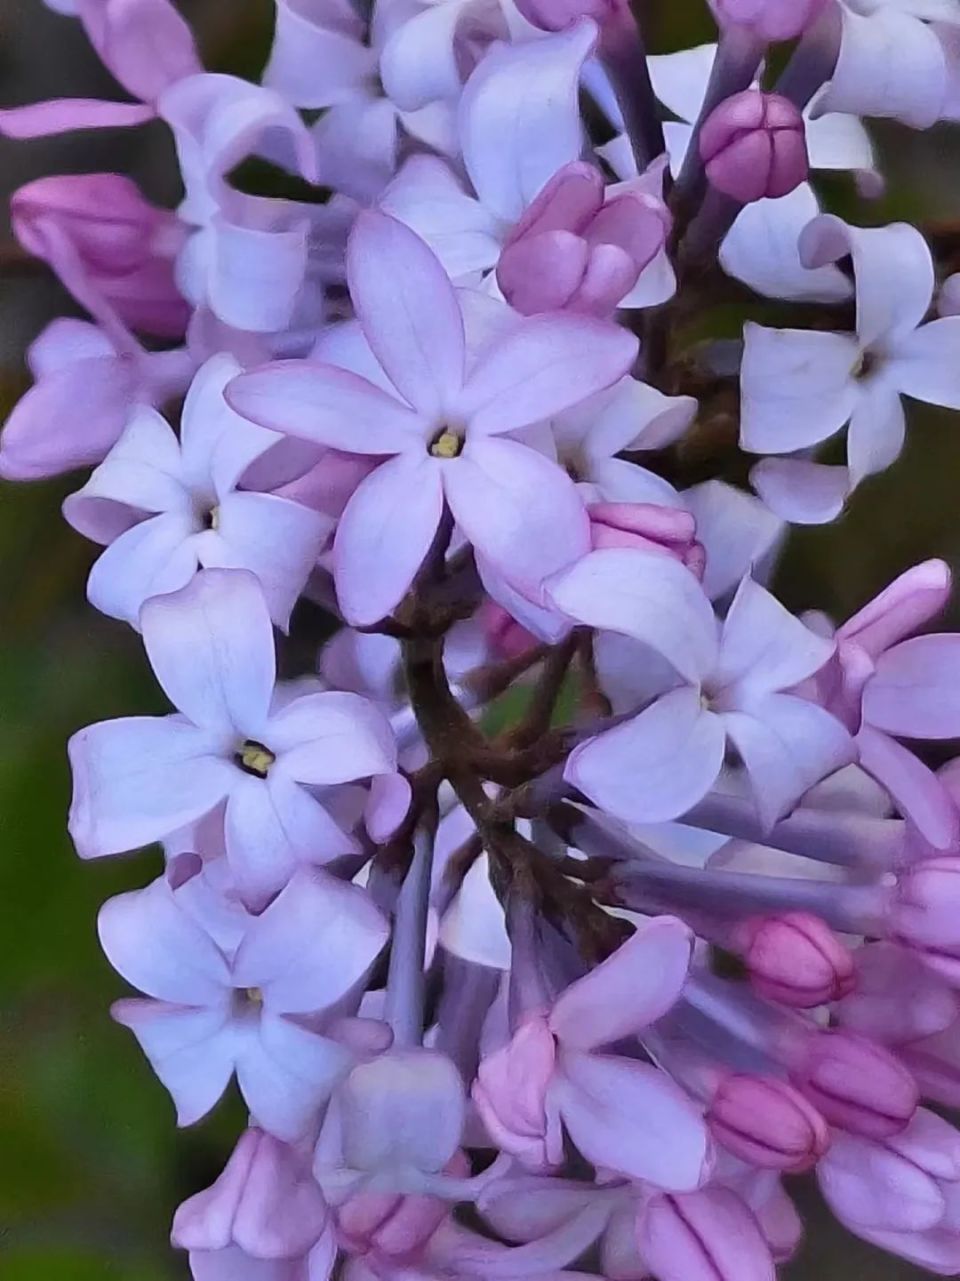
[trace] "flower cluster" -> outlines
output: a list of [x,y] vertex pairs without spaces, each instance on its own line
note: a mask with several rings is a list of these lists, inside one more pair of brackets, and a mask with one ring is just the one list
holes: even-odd
[[[865,205],[883,186],[863,116],[924,128],[959,111],[960,0],[710,0],[717,43],[655,56],[627,0],[276,0],[275,38],[261,84],[207,71],[172,0],[48,0],[84,28],[127,100],[57,100],[0,111],[0,132],[14,138],[160,122],[173,134],[185,195],[177,210],[157,209],[121,174],[48,176],[14,193],[11,220],[25,250],[46,261],[90,318],[53,321],[29,351],[34,380],[0,436],[0,473],[22,481],[87,468],[63,515],[102,549],[87,583],[91,605],[137,631],[171,710],[90,725],[72,738],[71,836],[82,859],[163,844],[164,875],[103,905],[98,932],[109,962],[138,994],[114,1005],[172,1099],[181,1126],[203,1119],[235,1080],[250,1120],[217,1181],[178,1208],[171,1235],[200,1281],[375,1281],[606,1277],[613,1281],[768,1281],[802,1235],[788,1178],[814,1168],[827,1203],[851,1231],[937,1273],[960,1274],[960,1134],[926,1104],[960,1105],[960,762],[932,770],[923,743],[960,738],[960,636],[924,632],[948,601],[951,574],[939,560],[912,567],[848,621],[793,616],[767,587],[786,524],[835,519],[855,486],[896,461],[907,429],[904,397],[960,409],[960,294],[913,226],[853,226],[820,208],[813,172],[846,171]],[[722,464],[694,481],[683,460],[740,388],[739,450],[755,457],[746,490]],[[793,305],[796,328],[746,323],[740,343],[701,338],[732,280],[739,298]],[[846,463],[816,449],[846,427]]]

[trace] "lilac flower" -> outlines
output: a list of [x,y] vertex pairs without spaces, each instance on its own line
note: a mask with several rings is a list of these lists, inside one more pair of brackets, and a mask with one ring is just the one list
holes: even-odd
[[190,310],[174,284],[172,263],[185,233],[174,215],[149,203],[134,184],[120,175],[107,173],[40,178],[21,187],[11,197],[11,220],[15,233],[25,249],[48,262],[68,289],[97,318],[118,316],[123,325],[165,338],[183,338]]
[[534,451],[502,436],[558,412],[616,381],[631,363],[637,347],[631,336],[592,318],[554,315],[528,319],[482,350],[472,368],[465,368],[464,327],[458,298],[438,262],[418,238],[393,219],[371,212],[359,218],[347,252],[351,292],[367,339],[395,393],[332,365],[281,363],[238,378],[227,391],[234,409],[263,425],[337,448],[393,457],[358,487],[338,525],[334,553],[338,597],[346,619],[355,625],[369,625],[390,612],[402,600],[433,541],[446,503],[464,535],[486,556],[535,589],[545,576],[577,554],[586,530],[586,514],[568,477]]
[[816,523],[835,517],[848,492],[867,476],[891,465],[902,449],[906,425],[900,396],[905,394],[930,403],[960,408],[960,388],[951,365],[943,356],[960,340],[960,325],[954,317],[921,323],[931,304],[934,284],[931,254],[919,232],[904,223],[868,230],[850,227],[836,217],[826,216],[811,223],[801,239],[801,256],[812,268],[852,256],[857,288],[857,334],[849,335],[819,331],[777,330],[747,325],[741,381],[743,447],[755,453],[787,454],[821,443],[849,422],[846,469],[790,460],[766,459],[753,470],[752,481],[765,501],[786,519]]
[[10,479],[32,480],[100,462],[118,440],[131,416],[144,406],[158,406],[187,389],[194,370],[194,361],[185,349],[149,352],[120,324],[108,331],[78,320],[65,318],[52,321],[29,349],[29,364],[37,381],[13,408],[0,437],[0,474]]
[[267,606],[254,576],[238,570],[206,570],[179,592],[147,601],[140,616],[144,642],[155,672],[179,714],[102,722],[79,732],[69,743],[75,783],[69,828],[82,857],[97,857],[153,842],[208,814],[225,801],[226,850],[243,899],[258,906],[284,885],[299,863],[322,863],[356,848],[353,841],[310,790],[375,776],[368,821],[383,834],[402,817],[408,790],[395,771],[395,744],[384,716],[357,695],[330,692],[305,694],[279,705],[274,701],[275,655]]
[[176,1105],[179,1124],[188,1125],[203,1117],[218,1100],[235,1072],[244,1100],[259,1124],[277,1138],[292,1142],[306,1135],[337,1081],[349,1070],[353,1058],[347,1047],[325,1035],[316,1016],[351,998],[388,937],[386,923],[363,892],[315,871],[301,871],[259,917],[251,917],[235,957],[229,960],[206,931],[182,910],[165,880],[109,901],[101,911],[98,933],[111,965],[151,999],[128,999],[115,1003],[113,1017],[133,1031]]
[[706,1131],[692,1104],[663,1073],[645,1064],[598,1052],[602,1047],[641,1033],[674,1004],[685,981],[690,958],[690,935],[680,922],[664,918],[641,929],[608,960],[562,992],[549,1011],[531,1011],[507,1045],[481,1061],[473,1096],[482,1119],[499,1146],[533,1169],[545,1169],[562,1161],[562,1129],[591,1164],[671,1189],[691,1189],[703,1182],[710,1160]]
[[180,441],[160,415],[144,408],[136,414],[113,449],[80,491],[66,499],[64,513],[73,526],[108,547],[91,571],[87,597],[101,611],[136,626],[145,599],[185,587],[199,568],[245,568],[257,575],[275,625],[286,628],[293,607],[315,565],[333,522],[300,504],[276,495],[240,491],[236,486],[249,466],[277,443],[275,436],[230,412],[223,399],[223,388],[241,367],[226,354],[209,360],[197,374],[183,408]]
[[549,584],[554,603],[579,622],[624,634],[654,649],[675,671],[649,692],[653,700],[634,718],[575,749],[566,766],[566,778],[605,810],[630,822],[659,821],[680,816],[708,792],[720,773],[729,739],[743,760],[762,822],[771,826],[818,780],[854,758],[853,743],[840,723],[820,708],[788,691],[829,661],[833,648],[786,612],[768,592],[749,579],[743,580],[723,625],[719,625],[694,576],[675,561],[629,549],[594,552]]

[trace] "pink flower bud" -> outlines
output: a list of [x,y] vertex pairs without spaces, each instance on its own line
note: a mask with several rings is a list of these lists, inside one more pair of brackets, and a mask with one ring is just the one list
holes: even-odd
[[850,952],[819,917],[805,912],[789,912],[782,915],[748,920],[738,927],[735,943],[749,972],[752,985],[761,996],[798,1008],[809,1008],[842,998],[852,990],[855,983],[854,961]]
[[546,1102],[547,1089],[554,1074],[556,1059],[556,1042],[543,1017],[533,1017],[524,1022],[509,1043],[481,1061],[472,1092],[473,1101],[483,1122],[494,1141],[503,1151],[511,1153],[530,1169],[543,1169],[558,1162],[562,1154],[559,1134],[552,1134],[548,1120]]
[[885,1138],[902,1130],[914,1115],[918,1102],[918,1089],[912,1076],[892,1054],[872,1041],[845,1032],[823,1031],[813,1035],[793,1073],[794,1082],[830,1124],[872,1138]]
[[736,27],[746,31],[765,42],[788,41],[800,36],[818,18],[825,8],[828,0],[709,0],[718,25],[722,28]]
[[608,200],[603,177],[593,165],[574,161],[558,171],[539,194],[514,229],[504,247],[497,270],[497,280],[509,305],[526,316],[560,309],[607,317],[634,287],[640,274],[662,248],[671,222],[663,202],[638,186],[627,186]]
[[761,1168],[798,1172],[811,1167],[826,1150],[829,1143],[829,1130],[823,1118],[795,1088],[780,1080],[733,1073],[722,1081],[709,1106],[706,1119],[716,1140],[744,1161]]
[[588,505],[593,550],[617,547],[633,547],[667,554],[679,560],[701,579],[706,561],[704,547],[695,540],[696,525],[693,515],[684,510],[643,503],[602,503]]
[[49,264],[77,299],[97,316],[97,304],[107,304],[130,327],[165,338],[182,338],[190,312],[174,281],[173,261],[186,233],[176,216],[147,202],[133,182],[115,173],[43,177],[20,188],[11,198],[11,221],[22,247]]
[[779,197],[790,193],[806,179],[809,166],[803,119],[796,107],[784,97],[751,89],[734,95],[720,103],[707,119],[700,133],[699,146],[708,179],[715,189],[744,204],[768,197]]
[[[386,1256],[405,1256],[414,1252],[427,1242],[448,1215],[450,1204],[439,1198],[427,1195],[399,1195],[389,1192],[363,1192],[350,1198],[335,1211],[340,1235],[348,1240],[350,1252],[359,1253],[373,1249]],[[444,1170],[454,1178],[467,1178],[470,1172],[469,1164],[463,1152],[457,1152]]]
[[328,1211],[320,1191],[310,1175],[308,1164],[298,1151],[257,1129],[248,1129],[240,1138],[223,1172],[211,1187],[187,1199],[175,1213],[172,1231],[173,1244],[192,1251],[217,1251],[235,1244],[258,1259],[291,1259],[300,1257],[314,1245],[326,1227]]
[[481,605],[477,615],[477,619],[491,649],[496,657],[507,660],[519,657],[537,645],[537,639],[519,623],[500,605],[488,598]]
[[682,1194],[657,1194],[645,1202],[638,1215],[636,1224],[637,1244],[646,1268],[661,1281],[774,1281],[775,1271],[773,1260],[756,1217],[735,1191],[722,1187],[710,1187],[699,1191]]
[[921,950],[946,951],[956,966],[960,967],[960,857],[945,855],[919,861],[902,874],[891,911],[891,927],[898,939]]
[[583,18],[589,18],[596,22],[600,27],[629,15],[629,0],[517,0],[517,8],[528,21],[545,31],[558,32],[566,29]]

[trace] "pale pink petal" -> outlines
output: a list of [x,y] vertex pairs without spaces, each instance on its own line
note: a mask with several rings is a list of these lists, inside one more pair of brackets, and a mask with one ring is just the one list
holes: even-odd
[[419,154],[410,157],[387,188],[379,203],[385,211],[411,228],[428,244],[453,280],[495,266],[500,253],[498,222],[475,197],[468,195],[448,164],[436,156]]
[[101,908],[98,918],[98,934],[101,945],[111,965],[132,985],[148,995],[166,1001],[194,1005],[216,1005],[225,1001],[231,984],[229,969],[223,954],[210,937],[178,904],[165,878],[161,877],[146,888],[109,899]]
[[912,567],[899,576],[839,629],[841,638],[853,640],[874,659],[886,650],[935,618],[946,606],[951,593],[952,577],[949,566],[942,560],[932,559]]
[[321,804],[297,783],[285,777],[274,766],[268,780],[245,775],[233,779],[227,805],[225,825],[227,855],[242,901],[252,909],[258,909],[275,893],[284,886],[300,863],[321,863],[356,850],[355,842],[344,832]]
[[619,326],[589,317],[555,314],[529,318],[487,348],[470,375],[459,403],[459,411],[468,417],[471,431],[487,434],[507,432],[546,419],[609,387],[627,373],[639,348],[634,336]]
[[365,454],[393,454],[424,440],[425,430],[420,418],[402,403],[355,373],[330,365],[290,359],[269,364],[235,379],[226,390],[227,403],[239,414],[264,427],[349,452]]
[[706,549],[706,566],[702,581],[704,593],[712,600],[723,597],[771,553],[783,528],[782,522],[757,498],[720,480],[709,480],[684,491],[682,501],[695,518],[697,539]]
[[548,1024],[565,1048],[587,1050],[610,1044],[641,1031],[668,1011],[678,998],[685,982],[692,954],[693,937],[688,927],[674,917],[660,917],[638,926],[635,933],[606,960],[565,989],[555,1003]]
[[69,824],[71,835],[81,857],[88,858],[135,849],[167,836],[202,817],[216,806],[229,789],[232,767],[217,755],[218,743],[177,718],[136,717],[97,723],[76,733],[68,743],[74,787]]
[[728,734],[741,756],[750,779],[757,811],[764,826],[768,828],[789,811],[810,787],[856,758],[853,741],[843,725],[823,709],[802,699],[783,694],[771,694],[739,711],[724,713],[722,718]]
[[196,724],[223,733],[236,732],[255,739],[261,730],[267,714],[275,680],[275,656],[272,628],[264,597],[256,578],[246,571],[209,569],[196,576],[189,586],[173,594],[148,600],[140,614],[144,643],[157,679],[173,704]]
[[863,725],[856,738],[860,766],[887,789],[900,811],[914,823],[927,841],[937,849],[952,850],[955,846],[960,828],[960,818],[956,805],[941,780],[916,755],[884,733],[869,725]]
[[711,1155],[708,1131],[694,1104],[665,1072],[642,1063],[598,1054],[564,1052],[559,1074],[550,1090],[570,1137],[583,1156],[596,1166],[615,1171],[630,1178],[644,1179],[664,1189],[684,1191],[699,1187],[708,1171]]
[[197,1009],[153,1001],[132,999],[115,1002],[111,1009],[113,1018],[133,1032],[161,1082],[170,1093],[176,1106],[178,1125],[185,1126],[192,1124],[208,1113],[226,1089],[234,1070],[236,1045],[229,1019],[229,1008],[225,1003],[221,1008]]
[[156,114],[153,107],[138,103],[119,103],[90,99],[56,99],[0,111],[0,135],[19,140],[24,140],[81,130],[135,126],[154,119]]
[[255,1120],[261,1127],[282,1140],[292,1142],[302,1139],[315,1124],[321,1107],[350,1065],[353,1056],[337,1042],[308,1031],[291,1020],[265,1014],[237,1052],[237,1080],[246,1103]]
[[850,478],[846,467],[821,464],[801,459],[766,458],[751,470],[750,481],[759,496],[776,515],[786,521],[802,524],[822,524],[833,520],[840,514],[850,491]]
[[488,52],[467,82],[461,99],[459,121],[464,161],[471,180],[485,206],[506,222],[514,222],[558,168],[581,157],[582,133],[578,94],[581,71],[594,46],[598,30],[593,22],[584,18],[564,32],[513,45],[502,45]]
[[960,317],[948,317],[922,326],[899,341],[889,372],[901,392],[924,402],[954,409],[960,408],[960,371],[957,366],[956,354],[960,346]]
[[918,637],[901,642],[878,657],[875,674],[865,687],[863,697],[863,716],[867,723],[890,734],[907,737],[945,739],[960,736],[960,635],[950,633]]
[[682,688],[664,695],[638,716],[576,748],[567,761],[565,778],[603,809],[628,822],[666,821],[680,816],[704,797],[716,780],[723,764],[726,736],[721,718],[702,709],[698,689]]
[[592,552],[549,583],[548,595],[557,607],[582,624],[627,635],[646,644],[666,659],[690,683],[699,682],[716,665],[718,629],[713,610],[695,576],[675,559],[631,548],[614,548]]
[[382,465],[360,484],[343,511],[334,543],[334,564],[338,600],[345,619],[353,626],[367,626],[390,614],[406,594],[434,539],[443,511],[443,488],[440,466],[423,452],[408,452]]
[[187,585],[198,569],[197,553],[192,541],[193,523],[189,517],[178,513],[166,513],[143,521],[119,536],[101,555],[92,568],[87,585],[88,599],[93,606],[108,616],[120,619],[136,627],[144,601],[153,596],[173,592]]
[[130,94],[147,102],[155,100],[169,85],[203,70],[189,25],[169,0],[123,0],[123,4],[83,5],[81,13],[90,41],[108,69]]
[[369,700],[351,692],[326,691],[300,697],[289,703],[271,719],[268,733],[271,748],[280,758],[278,765],[287,776],[307,785],[327,786],[392,772],[396,765],[396,744],[388,722],[383,713]]
[[248,929],[234,962],[234,981],[239,985],[259,988],[268,1009],[282,1013],[310,1013],[334,1005],[366,975],[390,935],[386,921],[364,890],[314,869],[301,871]]
[[19,400],[7,420],[0,441],[0,475],[17,480],[37,479],[100,462],[119,438],[138,399],[138,376],[131,364],[111,355],[78,360],[46,374]]
[[906,434],[906,423],[902,402],[897,391],[885,381],[872,386],[868,385],[864,387],[859,401],[851,417],[847,438],[847,456],[851,486],[858,484],[868,476],[884,470],[895,462],[902,451]]
[[744,326],[744,351],[741,369],[741,443],[744,449],[757,453],[788,453],[826,440],[848,421],[861,395],[853,374],[861,352],[854,337],[815,330],[776,330],[749,323]]
[[896,223],[883,227],[866,229],[852,226],[833,215],[825,215],[808,224],[800,238],[800,252],[804,263],[816,267],[851,255],[856,285],[858,338],[865,347],[884,341],[891,345],[915,329],[930,307],[934,288],[934,269],[930,251],[921,233],[908,223]]
[[207,360],[193,378],[183,406],[180,439],[182,473],[188,484],[212,499],[216,496],[222,499],[232,489],[255,460],[279,442],[275,434],[255,425],[232,410],[225,401],[224,389],[241,370],[239,363],[228,353],[221,353]]
[[712,684],[727,688],[735,685],[752,696],[788,689],[820,670],[834,654],[835,643],[816,634],[790,613],[773,595],[750,578],[744,578],[739,587],[722,626],[718,661],[710,677]]
[[947,86],[947,64],[943,46],[932,27],[891,4],[870,7],[866,14],[846,7],[842,10],[843,30],[838,59],[826,91],[817,104],[817,111],[896,118],[917,129],[927,129],[940,118]]
[[562,469],[533,450],[513,440],[491,439],[469,440],[462,456],[443,466],[442,479],[449,506],[461,530],[479,552],[518,587],[528,588],[536,600],[542,580],[586,552],[589,545],[588,518],[577,488]]
[[347,246],[347,277],[356,313],[373,351],[396,388],[420,413],[432,416],[451,408],[463,382],[465,353],[463,319],[452,284],[434,254],[416,234],[398,220],[381,213],[367,211],[358,217]]
[[362,23],[346,4],[317,4],[315,0],[278,0],[276,7],[276,26],[270,59],[263,74],[263,84],[281,94],[298,107],[312,109],[324,108],[351,99],[375,73],[375,53],[362,40]]
[[253,571],[261,584],[271,617],[278,626],[286,630],[292,610],[318,560],[333,526],[333,520],[296,502],[270,494],[235,492],[225,497],[217,507],[217,529],[203,538],[199,553],[201,563],[210,569],[218,565],[216,546],[222,542],[229,550],[229,563]]

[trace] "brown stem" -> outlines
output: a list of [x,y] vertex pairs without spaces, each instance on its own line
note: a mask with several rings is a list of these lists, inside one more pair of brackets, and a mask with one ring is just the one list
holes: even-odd
[[524,749],[536,743],[549,729],[569,668],[578,649],[579,637],[575,631],[549,652],[534,690],[528,710],[523,720],[510,735],[509,741],[515,748]]

